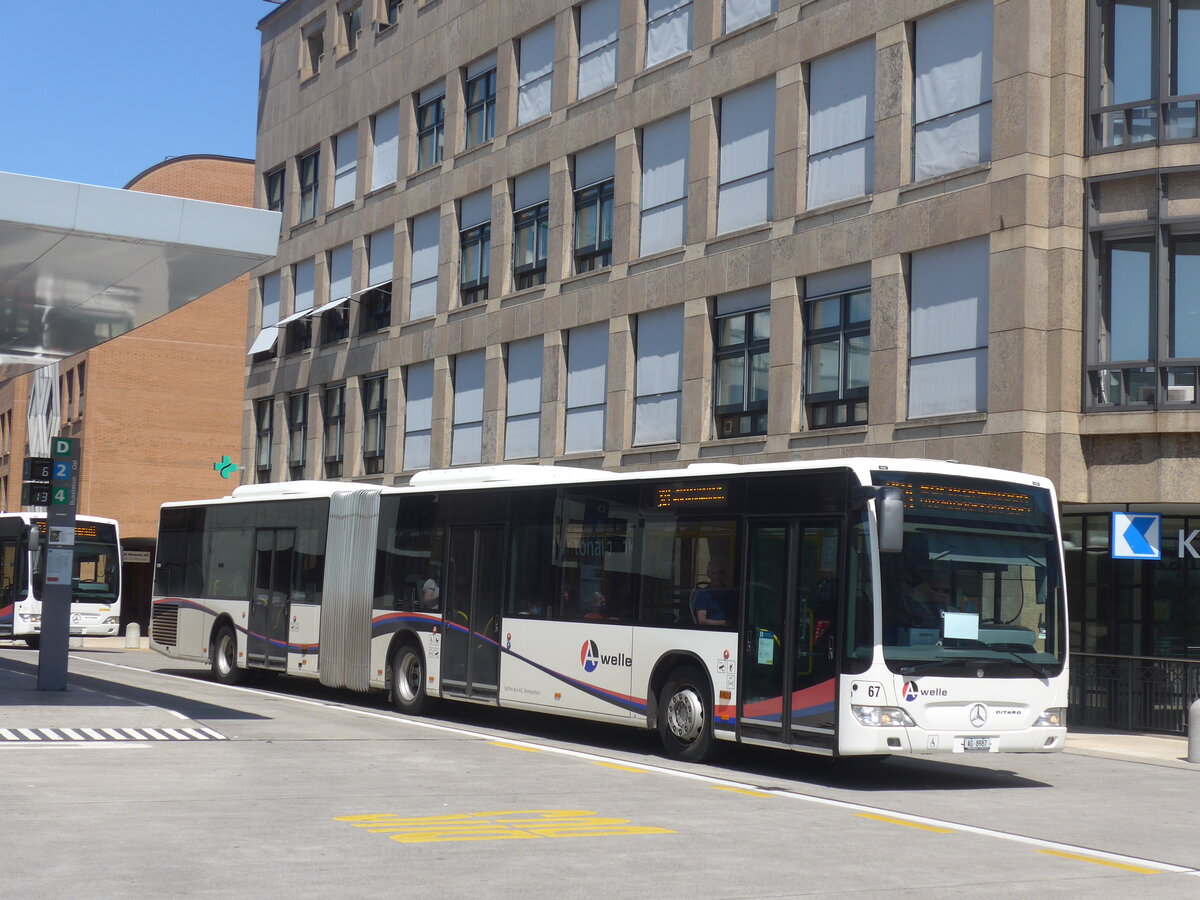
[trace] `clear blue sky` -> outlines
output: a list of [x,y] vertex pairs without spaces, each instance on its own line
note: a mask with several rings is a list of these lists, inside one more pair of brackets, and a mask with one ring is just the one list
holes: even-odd
[[59,0],[55,3],[0,0],[0,33],[6,37],[0,60],[0,170],[120,188],[146,169],[170,157],[204,153],[250,158],[254,157],[260,36],[256,24],[277,7],[262,0]]

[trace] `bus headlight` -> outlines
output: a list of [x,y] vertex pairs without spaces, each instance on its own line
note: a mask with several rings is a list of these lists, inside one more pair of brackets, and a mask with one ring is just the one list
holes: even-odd
[[40,614],[29,614],[21,613],[20,617],[23,622],[31,623],[35,624],[40,623]]
[[1042,715],[1033,723],[1034,727],[1056,727],[1065,725],[1066,712],[1066,708],[1051,708],[1044,711]]
[[902,709],[895,707],[867,706],[851,705],[852,712],[863,725],[878,727],[912,727],[916,724],[909,715]]
[[110,616],[105,619],[103,624],[108,625],[114,625],[119,624],[119,617],[114,616]]

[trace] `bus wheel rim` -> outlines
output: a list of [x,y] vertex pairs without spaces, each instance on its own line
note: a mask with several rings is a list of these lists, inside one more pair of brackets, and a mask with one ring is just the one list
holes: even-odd
[[675,692],[670,699],[667,710],[667,722],[670,732],[681,742],[690,743],[698,737],[703,727],[704,721],[703,703],[696,691],[689,686]]
[[403,700],[410,701],[416,699],[420,676],[420,666],[415,654],[405,653],[401,661],[398,682],[398,689]]

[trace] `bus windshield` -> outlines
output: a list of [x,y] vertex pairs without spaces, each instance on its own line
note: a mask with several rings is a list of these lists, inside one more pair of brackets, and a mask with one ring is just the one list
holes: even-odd
[[875,475],[876,484],[900,487],[905,499],[905,529],[903,551],[881,554],[883,653],[889,668],[901,674],[978,675],[981,668],[989,674],[1048,677],[1061,671],[1066,648],[1057,522],[1049,491],[1034,487],[939,475],[882,472]]
[[[119,598],[120,552],[115,529],[110,523],[80,522],[76,526],[72,580],[72,602],[111,604]],[[34,561],[33,582],[35,598],[41,600],[43,592],[47,546],[45,538],[45,522],[38,522],[44,536]]]

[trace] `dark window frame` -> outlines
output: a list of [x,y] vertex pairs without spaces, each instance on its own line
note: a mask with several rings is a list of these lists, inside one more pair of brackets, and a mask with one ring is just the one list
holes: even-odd
[[[416,172],[424,171],[440,164],[444,158],[445,95],[443,94],[422,104],[418,101],[416,109],[417,127],[417,149]],[[431,146],[431,154],[425,151]]]
[[274,397],[257,400],[255,406],[256,439],[255,450],[255,461],[256,481],[261,483],[270,481],[272,465],[272,453],[274,410]]
[[276,211],[283,214],[285,209],[286,165],[282,165],[264,175],[264,188],[266,207],[269,211]]
[[[367,376],[362,379],[363,433],[362,455],[365,475],[383,474],[386,446],[387,392],[387,375]],[[375,440],[373,446],[368,446],[368,433],[372,424],[375,428]],[[371,404],[372,394],[375,402]]]
[[[768,400],[750,400],[753,377],[753,364],[756,357],[767,356],[769,370],[770,338],[770,305],[714,316],[714,373],[713,377],[714,411],[718,438],[726,439],[767,434]],[[717,402],[721,388],[721,365],[723,361],[742,359],[742,399],[739,403],[721,404]],[[744,319],[743,326],[744,340],[736,343],[721,344],[722,324],[738,318]],[[767,323],[765,338],[755,338],[755,319],[765,315]]]
[[[326,477],[341,477],[344,459],[345,437],[345,383],[328,385],[322,391],[322,410],[324,422],[322,445],[323,459]],[[333,436],[331,440],[331,427]]]
[[[464,149],[471,149],[491,141],[495,136],[495,119],[497,68],[494,67],[466,80],[464,87],[465,112]],[[472,125],[477,115],[482,115],[483,131],[478,140],[472,140],[473,134]],[[472,88],[482,83],[485,91],[481,97],[472,101]]]
[[370,334],[389,329],[391,325],[392,303],[392,283],[386,283],[370,289],[364,292],[359,299],[359,335]]
[[316,148],[298,157],[297,165],[300,201],[299,206],[299,223],[307,222],[316,218],[319,213],[320,169],[320,149]]
[[350,331],[348,301],[340,304],[336,307],[319,312],[321,322],[319,340],[321,346],[326,346],[348,339]]
[[[851,388],[846,386],[851,339],[867,337],[869,354],[870,310],[864,320],[851,321],[851,309],[854,298],[866,294],[870,305],[872,290],[870,284],[859,287],[804,298],[805,341],[804,400],[808,413],[808,426],[815,429],[863,425],[867,424],[869,407],[869,386]],[[834,391],[812,391],[809,382],[809,365],[816,345],[831,343],[830,338],[837,338],[839,345],[838,389]],[[840,300],[838,324],[819,328],[812,327],[813,304],[836,299]]]
[[[580,274],[610,267],[612,263],[612,218],[614,202],[614,179],[610,179],[577,189],[574,193],[574,241],[573,252],[575,272]],[[580,212],[595,208],[596,224],[596,240],[585,245],[579,245]]]
[[[1179,42],[1176,25],[1179,0],[1120,0],[1120,4],[1148,9],[1150,16],[1150,46],[1145,48],[1149,56],[1146,61],[1151,95],[1119,103],[1107,102],[1114,85],[1111,75],[1120,64],[1114,57],[1117,48],[1113,39],[1117,32],[1114,13],[1118,3],[1113,0],[1091,0],[1088,6],[1087,40],[1088,44],[1087,93],[1088,119],[1086,152],[1090,155],[1125,150],[1134,147],[1197,141],[1200,136],[1200,93],[1179,94],[1177,90]],[[1171,135],[1172,122],[1180,131]]]
[[288,461],[291,477],[296,480],[302,478],[307,462],[308,410],[309,395],[307,391],[291,393],[288,398],[288,426],[289,432]]
[[[491,221],[474,225],[460,231],[459,291],[460,295],[460,303],[464,306],[486,301],[489,295],[491,232]],[[464,281],[468,251],[477,257],[478,263],[478,277],[470,281]]]
[[[549,202],[543,202],[515,212],[513,229],[514,235],[513,251],[514,257],[513,270],[516,289],[520,290],[545,284],[547,271],[549,222]],[[531,228],[533,232],[533,262],[518,264],[518,254],[522,245],[522,235]]]

